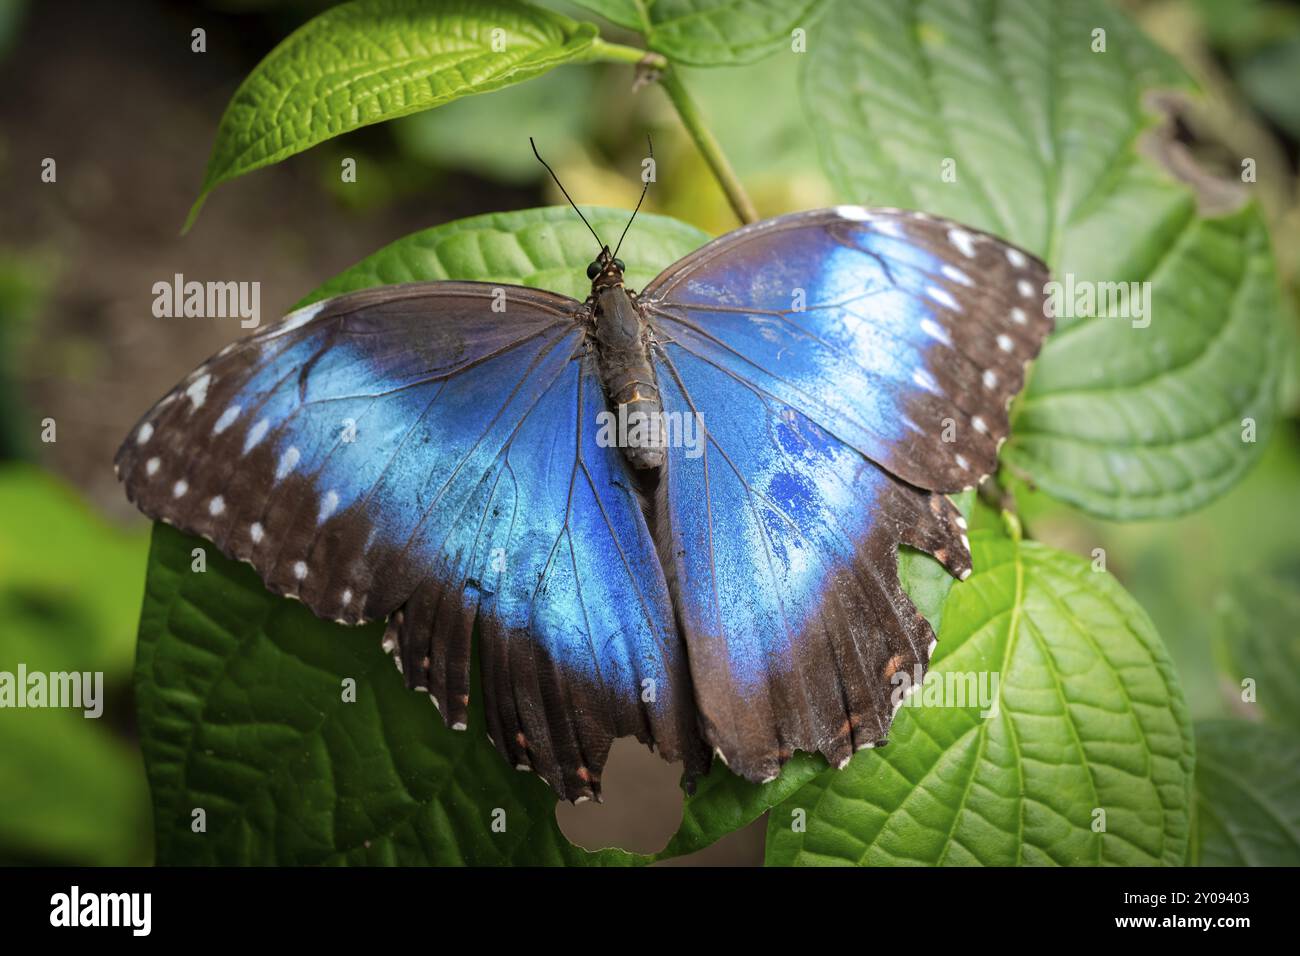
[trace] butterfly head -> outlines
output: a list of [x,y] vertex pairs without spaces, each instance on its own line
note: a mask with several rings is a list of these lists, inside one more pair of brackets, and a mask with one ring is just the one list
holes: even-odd
[[587,266],[587,277],[592,283],[592,290],[593,294],[597,293],[606,288],[623,285],[623,277],[625,266],[622,260],[615,257],[610,251],[608,246],[604,246],[597,258]]
[[[608,288],[623,287],[624,262],[616,256],[623,241],[645,198],[650,179],[643,177],[643,188],[637,204],[623,231],[613,252],[602,241],[583,213],[573,201],[552,169],[541,157],[531,136],[530,144],[537,159],[545,168],[570,204],[601,247],[600,255],[587,267],[587,277],[592,283],[593,296]],[[653,147],[647,135],[649,158],[653,161]]]

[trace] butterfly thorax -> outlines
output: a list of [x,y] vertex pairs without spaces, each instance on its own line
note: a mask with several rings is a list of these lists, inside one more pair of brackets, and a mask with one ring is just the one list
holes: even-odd
[[648,327],[639,308],[622,284],[620,274],[617,281],[608,281],[613,277],[603,273],[593,284],[595,329],[594,333],[600,378],[606,394],[621,425],[617,432],[622,449],[630,464],[640,470],[662,467],[665,455],[661,428],[662,404],[650,360]]

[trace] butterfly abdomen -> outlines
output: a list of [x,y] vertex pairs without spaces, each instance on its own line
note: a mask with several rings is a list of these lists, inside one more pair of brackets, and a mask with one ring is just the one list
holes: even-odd
[[646,325],[633,302],[621,286],[610,286],[597,293],[595,334],[600,378],[616,418],[616,428],[610,430],[631,465],[639,469],[660,468],[664,462],[665,454],[662,428],[662,402],[647,350]]

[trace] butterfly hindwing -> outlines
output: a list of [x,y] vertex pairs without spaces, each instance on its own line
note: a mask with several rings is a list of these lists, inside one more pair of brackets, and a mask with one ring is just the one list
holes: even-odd
[[705,737],[734,771],[756,782],[774,777],[796,749],[823,753],[834,765],[886,738],[903,677],[914,683],[928,664],[934,633],[902,590],[897,573],[897,546],[903,542],[937,555],[956,576],[968,573],[971,563],[960,516],[948,499],[901,483],[805,416],[671,342],[662,347],[657,371],[668,415],[702,415],[708,441],[699,452],[674,444],[659,490],[658,532],[674,566],[673,585]]
[[410,685],[430,692],[447,721],[460,730],[467,724],[471,631],[478,618],[489,735],[515,765],[535,770],[569,800],[598,795],[600,770],[612,737],[631,734],[699,764],[686,662],[673,625],[666,584],[619,450],[595,446],[590,426],[601,391],[575,316],[580,303],[548,293],[508,286],[506,311],[492,311],[493,285],[431,282],[353,293],[300,311],[207,361],[147,414],[120,449],[117,464],[128,494],[149,515],[210,539],[226,554],[250,562],[271,590],[301,599],[317,615],[350,623],[389,618],[386,642]]

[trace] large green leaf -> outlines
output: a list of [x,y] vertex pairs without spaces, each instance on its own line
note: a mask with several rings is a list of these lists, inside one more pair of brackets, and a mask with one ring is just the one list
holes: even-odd
[[[366,287],[410,281],[459,279],[509,283],[542,288],[583,300],[592,287],[584,272],[598,250],[588,229],[567,205],[512,212],[475,216],[418,232],[392,243],[322,285],[298,304],[303,305],[323,298]],[[629,286],[640,289],[668,265],[712,238],[701,230],[668,217],[640,213],[624,241],[620,255],[627,265],[626,275]],[[606,239],[619,234],[630,216],[628,211],[584,206],[582,210],[596,232]]]
[[321,13],[278,45],[239,86],[223,116],[201,190],[186,226],[192,225],[206,196],[221,182],[278,161],[350,130],[435,107],[467,95],[487,92],[530,79],[558,65],[579,60],[590,53],[596,38],[596,27],[516,0],[354,0]]
[[794,30],[803,29],[806,34],[828,6],[828,0],[651,0],[576,0],[617,25],[642,33],[649,48],[679,63],[702,66],[732,65],[753,62],[782,49],[791,50]]
[[[926,209],[992,231],[1043,256],[1061,282],[1150,282],[1149,325],[1113,315],[1058,316],[1058,330],[1045,346],[1016,415],[1004,460],[1050,493],[1105,518],[1172,516],[1198,507],[1231,486],[1256,459],[1274,417],[1281,363],[1281,305],[1267,233],[1254,204],[1224,214],[1198,211],[1198,196],[1153,158],[1155,117],[1142,105],[1150,89],[1188,85],[1180,68],[1102,0],[881,0],[870,3],[841,2],[823,22],[806,63],[805,94],[829,174],[844,200]],[[1243,419],[1253,419],[1257,442],[1243,441]],[[1093,52],[1098,30],[1105,30],[1105,52]]]
[[1197,723],[1195,862],[1207,866],[1300,866],[1300,746],[1293,733],[1240,721],[1216,720]]
[[975,573],[947,599],[930,681],[947,681],[947,675],[998,675],[997,712],[981,718],[981,706],[934,706],[929,684],[918,694],[924,706],[905,706],[895,720],[890,747],[859,753],[845,770],[824,772],[770,814],[767,857],[773,864],[1182,864],[1187,856],[1191,805],[1193,749],[1190,723],[1171,663],[1144,612],[1112,578],[1077,557],[986,531],[972,534]]
[[[270,594],[251,570],[221,557],[212,546],[157,525],[140,625],[136,687],[144,752],[153,791],[159,863],[628,863],[636,858],[616,850],[592,854],[568,844],[555,823],[553,793],[537,777],[516,773],[482,733],[481,695],[474,695],[468,734],[446,730],[424,696],[409,692],[379,645],[381,628],[350,629],[316,619],[301,606]],[[584,295],[584,271],[594,252],[591,236],[567,206],[477,217],[433,228],[394,242],[329,282],[307,300],[383,283],[450,278],[511,282]],[[623,247],[632,283],[638,285],[709,237],[688,225],[643,214]],[[585,212],[597,231],[616,235],[629,214],[622,210],[590,209]],[[206,833],[192,832],[192,811],[206,810]],[[193,572],[191,551],[205,547],[206,571]],[[356,680],[356,703],[342,701],[343,681]],[[492,813],[505,810],[506,833],[492,832]]]

